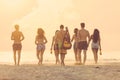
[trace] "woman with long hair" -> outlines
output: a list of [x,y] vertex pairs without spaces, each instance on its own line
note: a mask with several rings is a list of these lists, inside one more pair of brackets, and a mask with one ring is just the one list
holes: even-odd
[[44,30],[41,28],[39,28],[37,32],[37,35],[35,39],[35,43],[37,46],[37,57],[39,61],[38,64],[42,64],[43,60],[43,56],[45,49],[45,45],[47,42],[47,40],[44,34]]
[[94,60],[96,64],[98,61],[98,50],[99,48],[101,53],[101,46],[100,33],[98,29],[94,29],[93,35],[91,35],[88,45],[92,39],[92,45],[91,43],[92,51],[94,56]]

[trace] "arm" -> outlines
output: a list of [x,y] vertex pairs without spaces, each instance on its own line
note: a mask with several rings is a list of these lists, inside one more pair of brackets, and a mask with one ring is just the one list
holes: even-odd
[[48,42],[45,36],[44,37],[45,41],[44,44],[46,44]]
[[92,38],[92,35],[91,37],[88,31],[88,47]]
[[21,33],[21,41],[25,40],[24,39],[24,36],[22,32]]
[[80,31],[77,32],[77,36],[80,40]]
[[74,35],[73,34],[71,41],[72,43],[74,39]]
[[35,44],[37,45],[38,44],[37,41],[37,35],[35,39]]
[[51,47],[51,51],[53,46],[54,42],[54,38],[56,37],[53,37]]
[[99,39],[99,40],[100,52],[101,50],[101,39]]
[[100,51],[100,55],[102,55],[101,46],[101,39],[99,37],[99,41]]
[[11,39],[12,40],[14,40],[14,37],[12,32]]
[[88,31],[88,43],[91,39],[91,37]]
[[91,35],[88,41],[88,45],[89,45],[91,40],[92,40],[92,35]]

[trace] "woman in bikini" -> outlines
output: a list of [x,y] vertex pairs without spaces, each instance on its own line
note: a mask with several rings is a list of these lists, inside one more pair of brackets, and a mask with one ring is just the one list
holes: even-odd
[[74,64],[77,64],[77,48],[79,39],[77,35],[78,31],[78,29],[76,27],[74,30],[74,35],[72,37],[71,42],[75,41],[74,42],[73,49],[74,50],[75,58],[76,63]]
[[43,60],[43,56],[45,49],[45,45],[47,42],[47,40],[44,34],[44,30],[41,28],[39,28],[37,32],[37,35],[35,39],[35,43],[37,46],[37,57],[39,61],[38,64],[42,64]]

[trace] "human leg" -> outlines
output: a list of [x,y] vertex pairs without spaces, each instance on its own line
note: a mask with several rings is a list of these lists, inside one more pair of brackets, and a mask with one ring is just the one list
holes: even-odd
[[39,55],[40,51],[35,51],[37,52],[36,54],[38,61],[39,59]]
[[43,61],[43,58],[44,50],[41,50],[40,52],[40,56],[39,61],[41,65]]
[[74,42],[73,48],[75,57],[76,64],[77,62],[77,52],[78,46],[78,42]]
[[75,59],[76,63],[77,61],[77,49],[74,49]]
[[77,51],[77,63],[81,64],[81,50],[79,48]]
[[88,46],[87,41],[82,41],[81,44],[81,48],[83,51],[83,56],[84,54],[83,60],[83,64],[87,63],[86,62],[87,56],[87,50]]
[[21,50],[18,50],[18,66],[20,64],[21,54]]
[[64,60],[65,58],[65,53],[61,53],[60,56],[61,54],[61,66],[65,66]]
[[98,60],[98,53],[97,55],[98,49],[96,49],[92,48],[93,53],[94,57],[95,64],[97,64]]
[[60,58],[59,60],[60,54],[58,51],[57,58],[57,63],[60,64]]
[[14,54],[13,56],[14,58],[14,62],[16,66],[16,50],[13,50]]
[[54,54],[55,52],[56,63],[55,64],[59,63],[59,54],[58,50],[55,50]]
[[87,50],[83,50],[84,56],[83,60],[83,64],[85,64],[87,56],[86,54]]

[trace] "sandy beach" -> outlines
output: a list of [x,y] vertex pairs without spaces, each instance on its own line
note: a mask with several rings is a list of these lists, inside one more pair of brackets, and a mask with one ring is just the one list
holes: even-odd
[[91,64],[87,65],[66,65],[65,67],[61,67],[60,65],[51,64],[47,64],[47,63],[42,65],[32,64],[23,64],[19,66],[10,65],[2,64],[0,66],[0,80],[120,80],[120,64],[118,61],[117,63],[113,62],[113,63],[100,64],[96,65],[95,64],[89,65]]

